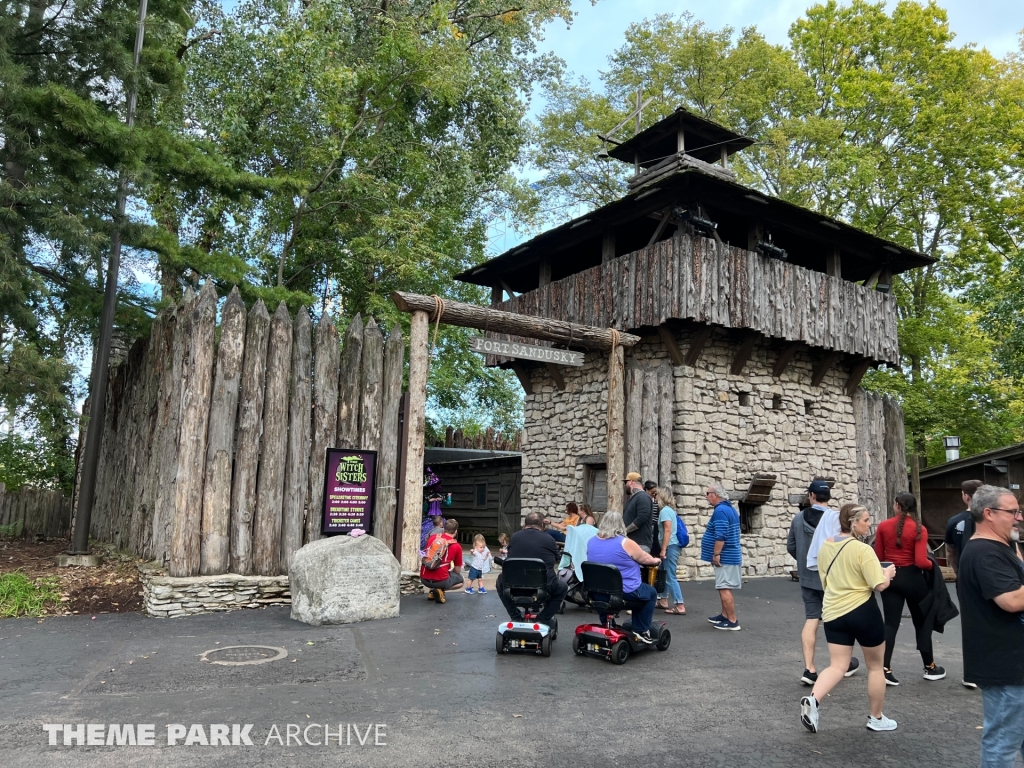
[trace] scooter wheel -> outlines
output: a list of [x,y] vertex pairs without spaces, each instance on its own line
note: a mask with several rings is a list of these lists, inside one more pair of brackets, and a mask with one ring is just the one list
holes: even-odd
[[566,602],[565,600],[561,601],[561,602],[559,607],[557,613],[562,614],[564,614],[566,609]]
[[626,640],[623,639],[616,642],[611,649],[611,655],[610,657],[612,662],[619,665],[625,664],[630,655],[630,647]]
[[500,655],[506,652],[504,640],[503,636],[499,631],[496,635],[496,652]]
[[551,654],[551,637],[547,636],[542,639],[540,649],[541,655],[544,657],[549,657]]
[[658,651],[664,651],[668,649],[671,642],[671,634],[669,630],[665,628],[663,628],[656,642],[655,646]]
[[572,648],[574,653],[581,656],[584,655],[581,645],[580,640],[578,635],[574,635],[572,642]]

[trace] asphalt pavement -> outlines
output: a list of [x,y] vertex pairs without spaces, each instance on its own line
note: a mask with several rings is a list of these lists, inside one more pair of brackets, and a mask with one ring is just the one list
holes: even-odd
[[[680,766],[741,767],[978,765],[981,717],[980,693],[962,687],[959,619],[935,638],[935,657],[949,671],[945,681],[924,682],[909,619],[904,620],[893,665],[902,685],[887,690],[885,713],[900,723],[895,733],[866,731],[868,713],[864,670],[839,685],[821,706],[821,732],[810,735],[799,723],[801,658],[799,640],[803,611],[797,582],[776,578],[749,580],[736,597],[742,632],[716,631],[705,618],[720,611],[712,582],[683,583],[689,616],[658,615],[674,632],[670,649],[639,654],[622,666],[572,655],[571,630],[594,616],[572,605],[560,619],[560,634],[550,657],[494,654],[494,635],[503,611],[496,594],[451,593],[445,606],[420,597],[404,598],[399,619],[313,628],[290,620],[287,606],[167,620],[128,614],[0,621],[0,758],[5,766],[372,766],[430,768],[508,766]],[[214,665],[202,655],[223,647],[263,645],[262,656],[280,658],[255,665]],[[126,734],[109,726],[133,725],[136,739],[152,725],[154,746],[116,745]],[[100,745],[76,744],[75,726],[90,724]],[[247,653],[231,650],[205,657],[245,661]],[[818,666],[828,665],[824,638],[819,635]],[[43,726],[70,724],[71,746],[64,746],[64,731]],[[325,723],[332,742],[322,743]]]

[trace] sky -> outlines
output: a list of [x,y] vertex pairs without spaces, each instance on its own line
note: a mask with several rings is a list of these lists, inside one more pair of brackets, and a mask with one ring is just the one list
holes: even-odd
[[[815,0],[719,0],[699,3],[692,0],[609,0],[573,0],[574,20],[570,27],[560,20],[550,23],[538,48],[540,52],[555,54],[565,61],[567,70],[576,78],[583,77],[596,87],[600,87],[600,73],[606,67],[609,55],[622,45],[626,29],[632,24],[659,14],[679,15],[687,11],[713,29],[731,26],[737,31],[753,25],[772,44],[787,45],[789,27]],[[1019,49],[1019,34],[1024,28],[1024,0],[939,0],[938,5],[946,9],[956,46],[973,43],[1000,58]],[[495,256],[537,233],[515,231],[508,221],[497,220],[489,229],[488,252]],[[531,104],[531,112],[536,115],[544,106],[542,98],[538,93]],[[566,212],[566,220],[582,214],[582,210]],[[529,180],[532,174],[528,169],[525,174]],[[889,9],[897,3],[889,1]]]

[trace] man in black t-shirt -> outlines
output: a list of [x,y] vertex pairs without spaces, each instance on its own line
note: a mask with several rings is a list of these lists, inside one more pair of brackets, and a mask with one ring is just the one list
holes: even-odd
[[646,552],[650,554],[654,538],[654,525],[658,516],[654,513],[654,503],[649,494],[643,491],[640,473],[632,472],[626,475],[626,485],[627,491],[630,495],[623,512],[623,520],[626,525],[627,537],[636,543]]
[[975,527],[974,535],[964,547],[959,567],[957,589],[962,615],[963,654],[966,678],[982,688],[984,721],[981,749],[981,765],[985,768],[1012,768],[1017,751],[1024,753],[1024,565],[1014,544],[1019,538],[1017,522],[1022,519],[1019,503],[1010,490],[982,484],[976,491],[971,502],[971,514]]
[[[553,538],[543,531],[544,519],[540,513],[532,512],[526,515],[523,529],[513,534],[509,542],[507,555],[505,561],[515,558],[535,558],[544,561],[548,571],[548,582],[547,587],[549,599],[538,615],[538,622],[549,625],[567,593],[567,586],[557,575],[555,568],[560,556],[557,546]],[[520,608],[505,596],[503,588],[503,574],[497,578],[496,586],[499,596],[511,619],[518,622],[523,620],[523,614]]]
[[948,520],[945,532],[946,556],[948,564],[958,573],[959,561],[965,545],[970,539],[974,530],[974,523],[971,517],[970,508],[973,495],[983,483],[981,480],[966,480],[961,485],[962,498],[966,507],[965,511],[957,514]]

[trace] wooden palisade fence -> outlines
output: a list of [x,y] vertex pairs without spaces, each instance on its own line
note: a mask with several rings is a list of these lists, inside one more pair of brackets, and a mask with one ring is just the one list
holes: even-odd
[[70,534],[71,502],[59,491],[45,490],[26,486],[14,491],[7,491],[4,483],[0,483],[0,537],[16,538],[36,535],[49,538],[66,537]]
[[286,573],[293,551],[319,537],[325,452],[330,446],[378,450],[378,470],[374,535],[393,547],[395,521],[399,407],[404,360],[404,341],[397,325],[385,339],[377,323],[355,316],[341,344],[334,319],[324,312],[315,328],[305,308],[293,319],[282,301],[272,316],[260,300],[247,312],[236,288],[222,305],[219,330],[216,323],[218,296],[209,282],[198,296],[189,291],[178,306],[161,313],[155,320],[150,338],[137,340],[125,361],[111,372],[91,535],[129,549],[135,554],[167,563],[172,576],[232,573],[267,575]]

